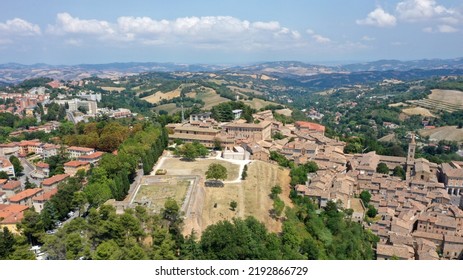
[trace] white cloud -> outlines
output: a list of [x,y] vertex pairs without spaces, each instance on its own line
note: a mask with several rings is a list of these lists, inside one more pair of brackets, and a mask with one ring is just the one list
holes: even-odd
[[361,20],[357,20],[356,23],[360,25],[368,25],[382,27],[386,27],[395,26],[396,24],[396,17],[386,12],[380,7],[378,7],[373,11],[368,14],[366,18]]
[[372,41],[377,40],[375,38],[371,37],[365,35],[365,37],[364,35],[361,39],[364,41]]
[[106,21],[101,21],[92,19],[90,20],[82,20],[76,17],[72,17],[69,13],[59,13],[57,16],[56,25],[52,26],[49,26],[48,31],[55,34],[84,34],[107,35],[114,34],[115,32],[111,25]]
[[314,36],[313,34],[313,39],[317,42],[322,44],[331,42],[331,39],[330,39],[326,37],[320,36],[322,35],[315,34]]
[[458,29],[449,25],[439,25],[438,27],[438,31],[442,33],[453,33],[458,31]]
[[440,25],[435,28],[429,27],[423,28],[423,32],[430,33],[454,33],[459,31],[458,29],[452,26],[448,25]]
[[244,49],[254,47],[269,47],[288,48],[291,43],[296,43],[301,40],[301,34],[297,31],[281,26],[279,22],[275,21],[264,22],[260,21],[252,22],[228,16],[183,17],[170,20],[159,20],[148,17],[139,17],[123,16],[118,18],[116,22],[110,22],[94,19],[80,19],[67,13],[59,13],[55,25],[49,26],[48,31],[52,34],[63,36],[69,35],[99,39],[103,39],[107,41],[130,42],[140,43],[146,45],[187,45],[198,48],[217,48],[230,49],[237,48]]
[[306,29],[306,33],[311,36],[312,39],[316,42],[322,44],[326,44],[331,42],[333,41],[329,38],[316,33],[314,30],[310,29]]
[[455,15],[456,11],[437,4],[436,0],[404,0],[406,1],[399,2],[396,7],[396,11],[401,19],[409,21],[416,21],[429,19],[439,17],[444,17],[449,18],[449,16]]
[[15,18],[11,20],[8,20],[4,23],[0,23],[0,32],[6,34],[10,35],[27,36],[32,36],[39,35],[41,34],[41,30],[39,26],[19,18]]

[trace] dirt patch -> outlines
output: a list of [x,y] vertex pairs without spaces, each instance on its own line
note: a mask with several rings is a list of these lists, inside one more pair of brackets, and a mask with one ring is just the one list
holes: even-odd
[[430,140],[438,141],[443,140],[455,141],[459,142],[463,142],[463,129],[458,129],[457,126],[443,126],[445,127],[440,127],[433,129],[423,129],[419,131],[419,134],[424,137],[429,136]]
[[286,109],[288,108],[285,109],[275,110],[275,112],[281,115],[282,115],[286,116],[291,117],[292,113],[292,110],[290,109]]
[[[209,225],[214,224],[222,220],[229,220],[235,217],[245,218],[247,216],[253,216],[265,224],[268,229],[273,232],[281,232],[281,222],[271,217],[270,211],[273,207],[273,202],[269,196],[272,187],[277,184],[281,186],[283,191],[280,196],[286,205],[292,206],[289,196],[290,191],[289,184],[289,171],[272,164],[259,161],[254,161],[249,166],[247,179],[241,183],[227,184],[222,188],[206,188],[206,196],[203,210],[202,225],[202,231]],[[234,200],[238,203],[237,209],[233,212],[230,208],[230,202]]]

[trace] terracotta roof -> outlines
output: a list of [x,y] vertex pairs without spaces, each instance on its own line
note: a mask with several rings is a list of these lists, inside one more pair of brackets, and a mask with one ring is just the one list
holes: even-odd
[[5,179],[0,179],[0,185],[6,184],[5,183],[9,180]]
[[262,129],[272,124],[268,121],[263,121],[261,122],[256,124],[252,123],[229,123],[223,126],[225,128],[257,128]]
[[24,213],[22,212],[16,212],[18,213],[13,213],[6,217],[1,221],[0,220],[0,224],[15,224],[21,222],[24,216]]
[[58,174],[44,180],[43,179],[42,185],[45,186],[49,186],[62,181],[71,175],[65,174]]
[[49,164],[42,162],[40,162],[36,164],[36,167],[43,168],[49,168]]
[[300,127],[303,128],[307,128],[311,130],[315,130],[320,132],[324,132],[325,130],[325,126],[315,123],[302,121],[299,121],[295,122],[295,125]]
[[97,151],[97,152],[92,153],[92,154],[80,156],[79,158],[80,160],[83,159],[96,159],[102,157],[104,154],[104,152]]
[[1,189],[6,190],[13,190],[19,187],[21,187],[21,182],[19,181],[10,181],[1,187],[3,188]]
[[11,204],[10,205],[0,204],[0,218],[5,218],[11,215],[11,214],[18,213],[22,212],[28,209],[28,207],[23,205],[19,205]]
[[69,161],[64,164],[64,167],[78,167],[86,165],[90,164],[89,163],[84,161]]
[[377,244],[377,254],[379,255],[390,256],[388,257],[396,256],[402,259],[412,259],[414,255],[414,251],[411,247],[403,245],[391,245]]
[[66,149],[69,150],[81,152],[90,152],[95,150],[92,148],[80,147],[74,146],[72,146]]
[[34,198],[33,197],[33,201],[39,201],[37,202],[44,201],[48,201],[53,196],[57,193],[58,189],[53,189],[49,191],[44,193],[41,195]]
[[33,189],[28,189],[21,192],[9,198],[9,201],[12,202],[18,202],[25,199],[33,196],[44,191],[40,188],[35,188]]

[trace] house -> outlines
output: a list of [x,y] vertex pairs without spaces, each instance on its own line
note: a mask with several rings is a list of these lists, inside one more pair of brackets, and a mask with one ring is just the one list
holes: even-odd
[[249,152],[245,151],[245,150],[243,147],[239,146],[235,146],[232,148],[225,148],[223,152],[222,153],[222,158],[226,159],[241,160],[245,160],[249,159]]
[[415,259],[414,254],[414,250],[412,247],[405,245],[389,245],[377,243],[377,260],[389,260],[393,259],[404,260],[413,260]]
[[13,155],[17,156],[19,151],[19,144],[17,143],[9,143],[7,144],[0,144],[0,157],[5,157],[9,158],[12,154]]
[[14,167],[10,161],[6,158],[4,157],[0,157],[0,171],[2,171],[6,172],[9,177],[15,177],[15,172]]
[[23,219],[23,214],[29,207],[22,205],[10,205],[0,204],[0,228],[6,227],[11,232],[15,234],[19,234],[19,232],[17,228],[17,224]]
[[88,155],[85,155],[78,157],[78,161],[87,162],[91,164],[96,165],[101,159],[104,154],[104,152],[97,151],[93,153]]
[[54,156],[58,155],[58,153],[60,146],[52,144],[44,144],[42,148],[42,158],[45,159]]
[[13,196],[21,191],[21,182],[19,181],[9,181],[1,187],[2,191],[5,192],[7,198]]
[[246,144],[248,143],[243,143],[242,145],[245,150],[250,153],[250,160],[259,160],[263,161],[268,162],[270,158],[270,152],[266,149],[265,149],[260,145],[256,143]]
[[271,139],[271,133],[272,123],[268,121],[263,121],[256,124],[254,123],[245,123],[235,122],[229,123],[223,126],[223,133],[227,134],[235,139],[241,139],[245,140],[245,139],[256,142],[263,140]]
[[67,152],[68,152],[70,157],[75,159],[81,156],[88,155],[89,155],[95,152],[96,151],[92,148],[81,147],[73,146],[72,146],[67,148]]
[[77,161],[70,161],[65,163],[64,166],[65,173],[71,176],[73,176],[78,172],[76,171],[81,170],[88,171],[90,168],[90,163],[85,161],[79,161],[75,160]]
[[236,110],[232,110],[233,115],[235,120],[240,119],[240,118],[242,114],[243,110],[239,109],[234,109]]
[[10,203],[10,204],[23,205],[27,206],[28,207],[32,207],[32,199],[44,193],[43,189],[39,188],[36,188],[32,189],[28,189],[18,193],[8,199]]
[[57,188],[59,184],[65,181],[71,175],[65,174],[57,174],[59,175],[55,175],[42,181],[42,187],[45,191],[49,191],[52,189]]
[[52,190],[45,192],[42,194],[32,199],[34,208],[36,212],[40,213],[44,207],[45,203],[50,200],[52,196],[53,196],[57,193],[58,189],[56,188],[52,189]]
[[49,172],[50,172],[49,168],[49,164],[42,162],[38,162],[36,165],[36,173],[45,177],[49,177]]
[[296,129],[298,132],[305,133],[319,133],[323,135],[325,132],[325,126],[316,123],[301,121],[296,121],[295,124]]

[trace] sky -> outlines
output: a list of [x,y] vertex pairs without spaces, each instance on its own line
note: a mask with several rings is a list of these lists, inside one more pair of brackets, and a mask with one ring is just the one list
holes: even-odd
[[241,64],[271,61],[294,60],[311,63],[333,63],[370,61],[382,59],[393,59],[406,60],[463,57],[463,1],[447,0],[286,0],[134,0],[128,1],[100,0],[0,0],[0,63],[30,63],[67,64],[129,62],[158,62],[228,64]]

